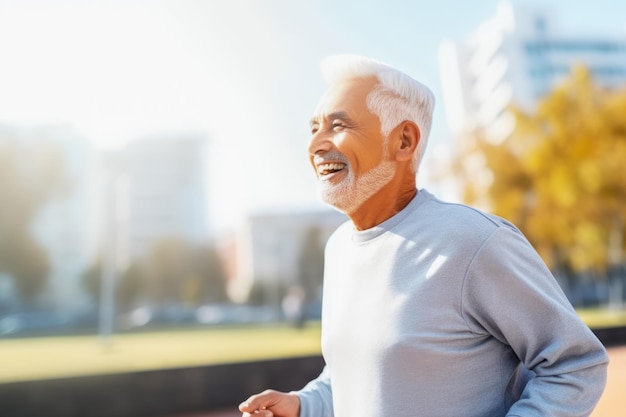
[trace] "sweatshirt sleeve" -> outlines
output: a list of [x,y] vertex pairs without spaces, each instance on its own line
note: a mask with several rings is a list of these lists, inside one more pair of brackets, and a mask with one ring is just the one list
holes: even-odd
[[293,391],[300,397],[300,417],[334,417],[332,401],[332,395],[329,371],[326,366],[318,377],[310,382],[303,388],[299,391]]
[[531,378],[520,393],[520,397],[510,407],[507,416],[512,417],[550,416],[559,417],[589,416],[599,400],[606,384],[607,353],[601,343],[579,317],[563,293],[555,279],[534,249],[517,229],[501,226],[489,238],[475,256],[466,277],[463,292],[463,313],[469,326],[475,333],[493,337],[514,351],[526,369],[530,371]]

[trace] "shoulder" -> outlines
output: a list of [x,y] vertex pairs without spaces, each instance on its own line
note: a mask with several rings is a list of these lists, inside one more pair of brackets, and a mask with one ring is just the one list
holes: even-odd
[[437,198],[424,190],[422,190],[424,202],[420,207],[419,213],[415,213],[421,218],[421,222],[433,225],[433,228],[452,233],[456,232],[464,234],[469,233],[478,233],[481,235],[490,235],[498,229],[503,228],[519,234],[519,229],[509,221],[505,219],[474,207],[459,203],[443,201]]

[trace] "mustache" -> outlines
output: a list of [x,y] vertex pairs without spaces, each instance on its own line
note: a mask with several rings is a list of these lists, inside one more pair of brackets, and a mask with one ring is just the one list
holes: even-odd
[[339,151],[334,150],[326,152],[322,155],[315,155],[314,160],[314,164],[321,164],[329,162],[341,162],[347,165],[349,164],[347,157]]

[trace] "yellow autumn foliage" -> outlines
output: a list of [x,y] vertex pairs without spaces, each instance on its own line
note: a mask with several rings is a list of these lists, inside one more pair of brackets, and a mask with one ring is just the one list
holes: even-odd
[[[533,112],[527,113],[515,108],[516,126],[512,135],[500,144],[493,144],[478,132],[472,135],[453,161],[453,172],[462,179],[465,201],[471,204],[487,201],[489,210],[511,220],[520,227],[551,267],[567,267],[577,271],[593,269],[603,271],[612,263],[624,263],[624,225],[626,218],[626,89],[608,90],[595,85],[588,69],[580,67],[574,70],[568,80],[556,88],[541,101]],[[464,160],[481,155],[483,160],[482,170],[488,172],[489,184],[479,184],[471,178],[487,175],[477,173],[475,165],[470,171]]]

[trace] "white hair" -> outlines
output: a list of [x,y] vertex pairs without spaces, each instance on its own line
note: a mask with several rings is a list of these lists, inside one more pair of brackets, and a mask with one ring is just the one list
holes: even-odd
[[395,68],[370,58],[354,55],[334,55],[326,58],[320,63],[323,76],[328,83],[333,84],[351,79],[359,78],[376,77],[379,83],[369,94],[367,98],[367,106],[370,111],[378,116],[381,124],[381,133],[385,137],[402,122],[408,120],[414,122],[420,129],[421,137],[413,159],[415,169],[417,169],[425,151],[432,122],[432,115],[435,102],[434,95],[428,87]]

